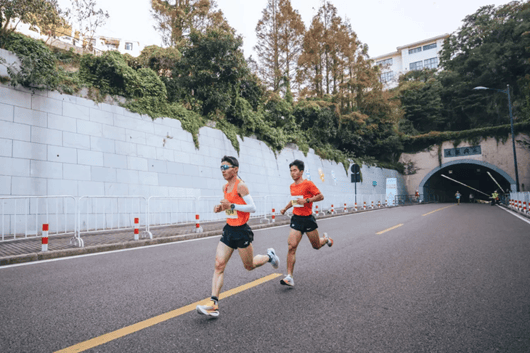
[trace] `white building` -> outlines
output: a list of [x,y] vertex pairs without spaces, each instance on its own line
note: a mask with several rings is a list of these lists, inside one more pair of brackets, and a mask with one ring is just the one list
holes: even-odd
[[[21,22],[16,26],[16,32],[26,35],[35,39],[40,39],[51,45],[64,49],[74,48],[75,52],[82,53],[82,41],[80,38],[79,33],[71,28],[65,28],[54,38],[50,38],[47,34],[40,33],[39,28],[33,28],[28,24]],[[101,55],[102,52],[113,50],[119,51],[122,54],[129,54],[134,57],[139,56],[144,47],[139,41],[108,37],[108,36],[95,35],[92,41],[92,49],[90,52],[96,55]]]
[[439,36],[409,44],[404,46],[397,47],[397,51],[373,58],[375,64],[381,66],[381,82],[385,84],[386,89],[395,88],[398,84],[398,80],[399,76],[413,70],[421,70],[425,68],[438,68],[439,62],[439,53],[443,46],[444,40],[449,37],[449,33]]

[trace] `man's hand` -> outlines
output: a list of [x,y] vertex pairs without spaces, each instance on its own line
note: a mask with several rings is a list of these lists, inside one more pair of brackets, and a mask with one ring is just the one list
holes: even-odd
[[299,205],[304,205],[306,202],[304,198],[300,198],[296,200],[296,203]]
[[217,213],[222,212],[222,205],[218,205],[214,206],[214,213]]
[[286,208],[284,208],[280,210],[280,212],[283,216],[285,214],[286,210]]
[[222,199],[224,200],[221,200],[222,211],[226,210],[230,208],[231,202],[226,199]]

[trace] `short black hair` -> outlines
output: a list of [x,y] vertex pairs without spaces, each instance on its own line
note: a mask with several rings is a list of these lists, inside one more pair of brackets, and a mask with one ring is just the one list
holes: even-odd
[[300,171],[304,171],[304,162],[300,160],[294,160],[293,162],[289,164],[289,170],[293,165],[296,166]]
[[222,159],[221,162],[227,162],[231,164],[231,165],[235,167],[239,167],[239,165],[238,160],[234,157],[225,155]]

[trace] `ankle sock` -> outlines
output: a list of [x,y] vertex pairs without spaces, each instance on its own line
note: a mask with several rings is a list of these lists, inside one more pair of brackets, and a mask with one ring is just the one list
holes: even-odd
[[215,296],[211,296],[211,300],[213,300],[217,305],[218,301],[218,298]]

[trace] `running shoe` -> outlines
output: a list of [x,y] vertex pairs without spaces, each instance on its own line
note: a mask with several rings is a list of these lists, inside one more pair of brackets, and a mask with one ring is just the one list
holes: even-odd
[[199,314],[214,317],[218,317],[219,313],[218,304],[212,300],[210,300],[207,305],[197,305],[196,310]]
[[280,261],[279,257],[276,254],[274,249],[273,248],[269,248],[268,250],[267,248],[267,254],[270,258],[271,265],[276,269],[279,267]]
[[329,237],[328,237],[327,233],[323,233],[325,239],[327,239],[326,244],[329,246],[327,247],[331,247],[333,244],[333,240]]
[[294,280],[291,275],[287,275],[285,278],[280,281],[280,282],[282,285],[286,285],[292,287],[294,287]]

